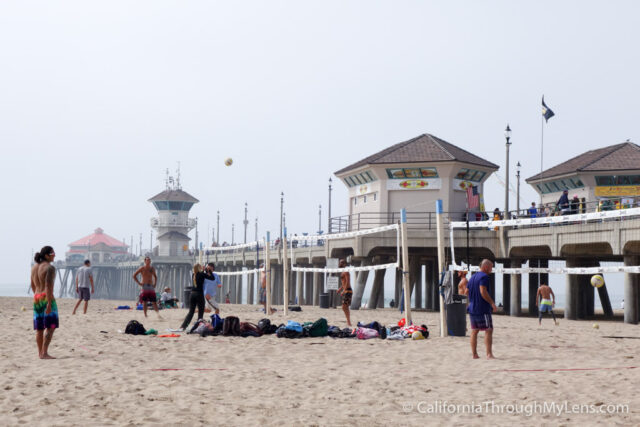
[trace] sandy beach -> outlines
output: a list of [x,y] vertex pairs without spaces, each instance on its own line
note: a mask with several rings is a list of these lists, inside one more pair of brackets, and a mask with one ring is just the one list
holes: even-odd
[[[123,302],[91,300],[88,314],[71,315],[74,300],[58,299],[61,320],[49,351],[57,360],[38,360],[32,322],[31,299],[1,297],[0,315],[6,328],[0,349],[1,386],[0,409],[3,425],[315,425],[443,425],[580,424],[640,424],[640,396],[636,393],[640,377],[640,339],[624,338],[613,339],[606,336],[640,337],[640,326],[598,320],[599,330],[592,327],[593,322],[561,321],[557,327],[547,318],[539,328],[536,319],[495,316],[494,360],[471,360],[468,338],[438,338],[438,313],[414,313],[414,320],[429,326],[432,337],[422,341],[403,341],[314,338],[291,340],[267,336],[259,338],[181,336],[177,339],[119,334],[131,318],[160,331],[179,326],[187,310],[162,310],[163,321],[152,312],[146,320],[141,311],[117,311],[113,308]],[[311,321],[323,316],[337,326],[346,327],[341,310],[303,307],[303,312],[289,314],[292,320]],[[557,414],[566,402],[570,411],[573,405],[628,405],[628,413]],[[394,323],[401,318],[395,309],[354,311],[354,321]],[[236,314],[243,320],[256,322],[263,317],[256,306],[222,305],[222,315]],[[271,317],[275,323],[284,320],[280,312]],[[452,405],[468,405],[458,411]]]

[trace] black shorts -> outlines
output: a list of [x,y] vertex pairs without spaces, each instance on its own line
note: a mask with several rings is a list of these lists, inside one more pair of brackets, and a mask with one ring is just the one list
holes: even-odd
[[349,291],[345,291],[342,295],[342,306],[349,306],[351,305],[353,292],[352,290],[347,290]]
[[90,288],[83,287],[79,287],[78,289],[78,293],[79,297],[80,300],[89,301],[91,297],[90,296]]

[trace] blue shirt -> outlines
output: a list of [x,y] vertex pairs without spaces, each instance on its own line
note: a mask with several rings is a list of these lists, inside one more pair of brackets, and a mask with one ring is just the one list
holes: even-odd
[[217,288],[221,283],[219,277],[215,272],[210,275],[205,275],[204,286],[204,296],[208,295],[212,297],[215,297],[217,293]]
[[488,314],[492,313],[492,307],[482,296],[480,292],[480,286],[484,286],[489,291],[490,277],[481,270],[473,275],[466,285],[469,291],[469,303],[467,311],[471,314],[475,315]]
[[537,216],[537,211],[536,207],[533,206],[528,209],[531,218],[536,218]]

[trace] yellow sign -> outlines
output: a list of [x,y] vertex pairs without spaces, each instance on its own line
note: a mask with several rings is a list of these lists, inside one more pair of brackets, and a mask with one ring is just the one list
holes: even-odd
[[183,251],[188,251],[188,245],[183,245]]
[[636,196],[640,196],[640,186],[595,186],[595,197],[615,197]]

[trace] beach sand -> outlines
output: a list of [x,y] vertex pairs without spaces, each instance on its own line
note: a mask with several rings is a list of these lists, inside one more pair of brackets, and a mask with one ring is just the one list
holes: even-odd
[[[640,380],[640,339],[609,339],[604,336],[640,336],[640,326],[599,320],[599,330],[592,327],[593,322],[561,321],[557,328],[547,317],[539,328],[536,319],[494,316],[494,352],[498,360],[471,360],[468,338],[438,338],[438,313],[414,312],[414,322],[428,325],[432,337],[422,341],[403,341],[312,338],[293,340],[269,336],[258,338],[181,336],[177,339],[118,334],[132,318],[160,331],[179,326],[187,310],[162,310],[163,321],[152,311],[146,320],[141,311],[117,311],[113,308],[123,302],[91,300],[88,314],[71,315],[74,300],[58,299],[61,321],[49,351],[57,360],[40,360],[37,356],[30,298],[1,297],[0,312],[4,329],[0,347],[0,409],[2,425],[255,425],[469,425],[612,424],[639,425],[640,421],[640,396],[636,391]],[[628,413],[600,414],[507,414],[508,410],[529,411],[545,404],[572,405],[628,404]],[[304,307],[302,312],[289,314],[290,320],[311,321],[324,317],[337,326],[346,327],[342,310]],[[353,311],[354,321],[395,324],[401,316],[395,309]],[[263,317],[256,306],[222,305],[222,315],[237,315],[243,320],[256,322]],[[448,413],[452,405],[469,405],[464,413]],[[271,318],[278,323],[284,320],[280,311]],[[479,352],[483,357],[484,345],[480,340]]]

